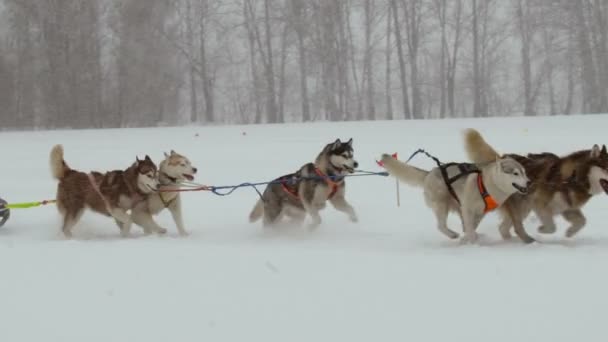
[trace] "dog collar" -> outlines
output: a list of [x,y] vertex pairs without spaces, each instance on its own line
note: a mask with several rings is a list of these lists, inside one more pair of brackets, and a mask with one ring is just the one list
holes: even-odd
[[[177,178],[168,176],[166,173],[163,173],[163,176],[167,178],[171,183],[176,184],[177,184]],[[168,184],[163,184],[166,185],[170,185]]]
[[495,209],[499,206],[495,199],[488,193],[483,183],[482,173],[480,172],[477,177],[477,183],[479,192],[484,202],[485,207],[484,209],[484,213],[487,213],[494,210]]

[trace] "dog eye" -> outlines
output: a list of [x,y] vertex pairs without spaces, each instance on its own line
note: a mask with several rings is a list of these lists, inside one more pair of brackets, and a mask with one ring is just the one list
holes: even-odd
[[515,177],[516,176],[519,176],[519,173],[518,172],[514,172]]

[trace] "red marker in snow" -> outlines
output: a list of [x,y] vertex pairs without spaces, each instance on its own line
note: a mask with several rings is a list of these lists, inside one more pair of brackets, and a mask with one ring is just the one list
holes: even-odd
[[[395,178],[396,188],[396,194],[397,206],[400,206],[400,199],[399,182],[397,178]],[[384,163],[381,161],[377,161],[376,159],[376,163],[381,167],[384,167]],[[398,159],[398,155],[396,151],[395,153],[391,155],[394,159]]]

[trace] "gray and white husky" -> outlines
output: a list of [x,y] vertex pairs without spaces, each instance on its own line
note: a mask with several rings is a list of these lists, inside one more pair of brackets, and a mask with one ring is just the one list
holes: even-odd
[[497,159],[492,162],[477,165],[462,163],[453,163],[445,164],[441,167],[436,167],[429,171],[420,169],[397,160],[387,154],[382,154],[382,161],[389,174],[410,185],[423,188],[425,201],[428,207],[432,209],[437,219],[438,229],[449,238],[456,239],[460,235],[447,227],[447,218],[450,211],[458,212],[462,220],[464,235],[462,242],[475,242],[477,238],[476,229],[486,213],[500,206],[514,193],[526,193],[530,184],[522,165],[510,158]]
[[337,210],[346,213],[352,222],[357,222],[357,216],[354,209],[345,199],[345,176],[354,172],[359,163],[354,159],[353,138],[344,143],[339,139],[326,145],[317,157],[314,163],[305,164],[297,172],[277,178],[264,190],[262,199],[258,200],[249,217],[250,222],[255,222],[263,216],[263,226],[267,227],[275,225],[284,216],[290,217],[295,224],[302,224],[307,214],[313,219],[308,228],[314,229],[321,224],[320,210],[324,209],[328,200]]
[[163,234],[168,231],[159,225],[154,221],[153,216],[159,214],[164,208],[169,210],[176,225],[179,234],[184,236],[188,234],[185,229],[182,216],[181,201],[180,193],[169,191],[179,189],[181,183],[185,181],[192,181],[197,172],[197,168],[193,167],[189,159],[175,151],[171,150],[170,154],[164,153],[165,158],[159,165],[158,171],[159,191],[149,195],[145,201],[132,208],[131,215],[133,222],[142,227],[146,234],[154,233]]

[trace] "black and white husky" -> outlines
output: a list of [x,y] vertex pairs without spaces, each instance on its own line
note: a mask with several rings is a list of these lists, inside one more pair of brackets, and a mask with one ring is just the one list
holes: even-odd
[[301,224],[308,213],[312,219],[309,228],[314,229],[321,224],[320,210],[324,209],[328,200],[337,210],[346,213],[352,222],[357,222],[357,216],[354,209],[345,199],[345,176],[354,172],[358,165],[354,157],[353,142],[352,138],[345,143],[338,139],[334,142],[327,144],[319,154],[314,163],[305,164],[296,172],[278,178],[268,185],[263,194],[263,198],[258,201],[249,216],[250,222],[255,222],[263,216],[264,227],[274,226],[284,216],[290,217],[294,223]]

